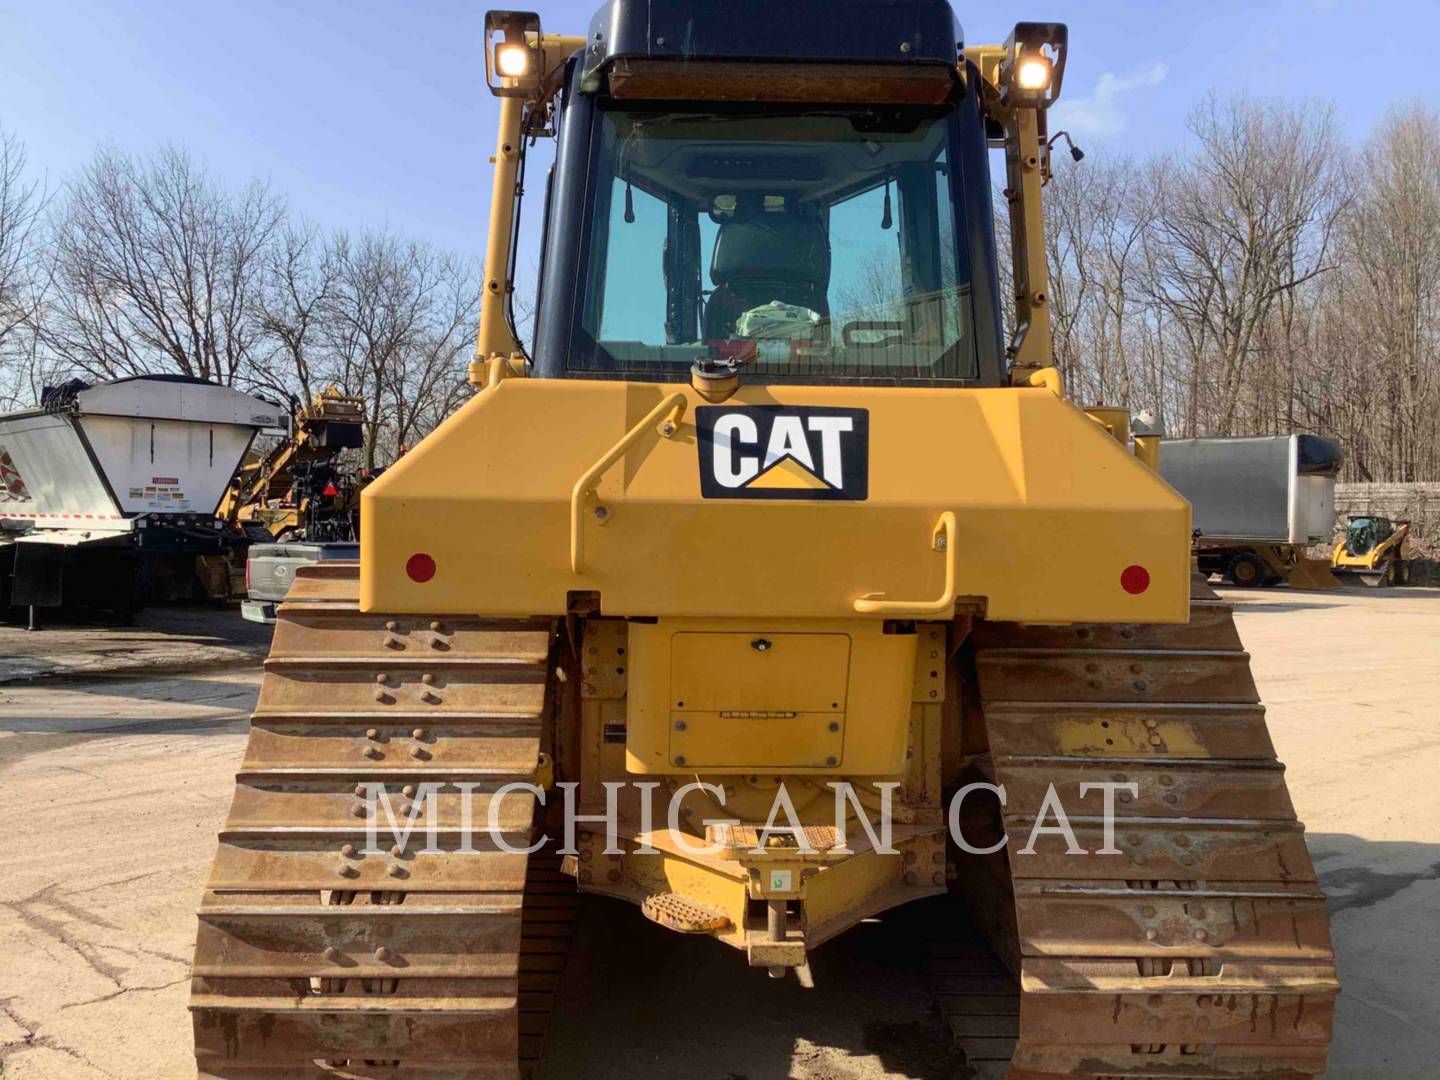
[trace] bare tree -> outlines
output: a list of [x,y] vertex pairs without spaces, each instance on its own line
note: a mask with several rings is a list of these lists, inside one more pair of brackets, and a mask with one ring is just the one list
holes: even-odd
[[451,401],[454,377],[464,378],[463,355],[478,306],[478,279],[471,269],[419,242],[407,241],[387,231],[352,237],[339,233],[331,244],[338,275],[333,297],[326,305],[327,338],[334,375],[348,391],[367,397],[369,429],[365,450],[366,467],[374,468],[384,456],[398,454],[435,421],[433,400],[438,394]]
[[0,405],[11,406],[37,359],[34,338],[34,321],[43,299],[42,245],[44,241],[43,214],[48,195],[39,181],[27,178],[27,154],[23,144],[15,134],[0,129]]
[[1199,144],[1198,153],[1183,167],[1164,162],[1153,171],[1158,206],[1157,245],[1153,250],[1154,295],[1170,318],[1191,370],[1190,423],[1199,427],[1202,414],[1218,434],[1232,434],[1245,425],[1255,403],[1246,399],[1247,390],[1274,384],[1275,380],[1248,379],[1246,374],[1264,357],[1256,343],[1282,295],[1333,268],[1332,239],[1346,202],[1343,163],[1332,107],[1263,104],[1237,98],[1223,105],[1210,98],[1191,117],[1191,129]]
[[1353,362],[1346,389],[1368,407],[1354,415],[1354,426],[1347,432],[1360,467],[1385,479],[1414,480],[1433,475],[1440,462],[1437,440],[1440,435],[1440,115],[1418,104],[1390,110],[1362,152],[1356,204],[1343,235],[1349,339],[1346,352]]
[[100,377],[166,371],[232,383],[246,373],[262,331],[254,307],[266,250],[283,217],[283,202],[262,182],[254,181],[236,193],[223,190],[182,150],[170,146],[144,161],[104,148],[70,185],[55,228],[55,271],[60,290],[46,334],[46,345],[75,369]]
[[264,338],[253,358],[252,383],[284,393],[294,392],[304,401],[311,400],[319,388],[314,384],[323,377],[325,318],[337,296],[341,269],[331,246],[326,243],[313,224],[304,222],[284,224],[273,243],[264,251],[259,287],[253,291],[253,315]]

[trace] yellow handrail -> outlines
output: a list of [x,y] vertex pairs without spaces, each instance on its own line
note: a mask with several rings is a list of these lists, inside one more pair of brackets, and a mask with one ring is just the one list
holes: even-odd
[[636,439],[665,413],[672,413],[658,433],[665,438],[672,437],[688,401],[683,393],[677,392],[668,396],[627,432],[578,479],[572,490],[570,509],[570,560],[573,573],[580,574],[584,567],[582,506],[585,496],[602,474],[621,457]]
[[953,615],[956,592],[956,567],[957,557],[955,540],[956,520],[954,512],[946,511],[940,515],[933,533],[932,547],[946,557],[946,569],[944,589],[940,597],[932,601],[902,601],[885,599],[883,593],[868,594],[854,600],[854,610],[862,614],[908,618],[946,615]]

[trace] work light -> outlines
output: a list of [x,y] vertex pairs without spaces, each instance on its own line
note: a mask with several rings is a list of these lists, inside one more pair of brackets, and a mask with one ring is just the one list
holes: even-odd
[[1028,91],[1042,91],[1048,88],[1051,77],[1051,63],[1045,56],[1038,54],[1021,57],[1016,68],[1016,83],[1020,89]]
[[532,51],[527,45],[519,43],[502,43],[497,46],[495,56],[496,69],[503,78],[521,78],[530,72]]

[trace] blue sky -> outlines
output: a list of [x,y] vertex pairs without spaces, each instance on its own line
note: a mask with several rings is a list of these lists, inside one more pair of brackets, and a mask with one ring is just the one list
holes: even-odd
[[[373,0],[214,0],[182,5],[172,0],[0,0],[0,123],[28,143],[33,170],[57,183],[83,163],[101,140],[142,153],[167,140],[186,144],[226,183],[261,175],[289,194],[292,208],[326,226],[392,227],[477,257],[483,246],[495,104],[485,88],[481,50],[483,4],[448,0],[406,4]],[[1014,18],[1061,19],[1070,24],[1072,49],[1063,121],[1087,149],[1108,145],[1139,154],[1182,142],[1184,115],[1205,92],[1245,89],[1256,95],[1336,99],[1346,132],[1360,138],[1389,101],[1414,97],[1440,105],[1440,65],[1424,58],[1440,33],[1440,0],[1023,0],[1019,2],[957,5],[968,41],[1002,40]],[[538,0],[545,27],[582,33],[595,2]]]

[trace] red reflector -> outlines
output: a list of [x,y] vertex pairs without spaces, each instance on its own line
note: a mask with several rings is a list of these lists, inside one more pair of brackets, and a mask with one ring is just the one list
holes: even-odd
[[322,492],[322,495],[328,497],[333,497],[338,494],[338,490],[333,483],[327,483]]
[[414,581],[418,583],[425,583],[430,581],[436,573],[436,564],[433,558],[427,554],[418,553],[411,556],[406,564],[406,573]]
[[1150,576],[1147,570],[1139,565],[1130,565],[1123,570],[1120,579],[1121,586],[1129,594],[1140,594],[1147,590],[1150,584]]

